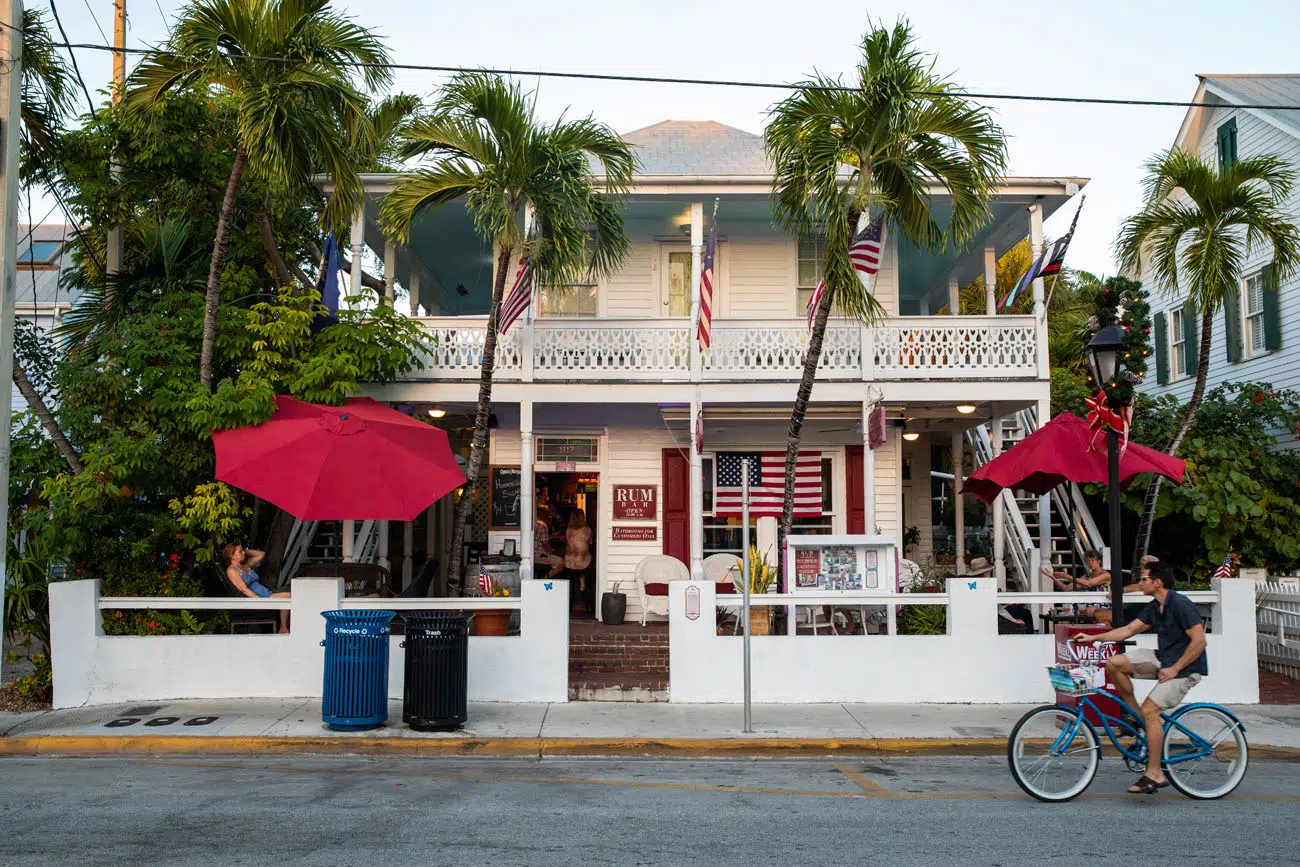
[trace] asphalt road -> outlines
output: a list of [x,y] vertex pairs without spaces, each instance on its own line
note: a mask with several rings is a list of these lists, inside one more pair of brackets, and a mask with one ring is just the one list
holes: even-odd
[[929,758],[864,761],[800,760],[555,760],[304,758],[13,758],[0,761],[0,865],[25,865],[372,865],[771,864],[1000,865],[1089,864],[1124,849],[1128,859],[1187,865],[1293,864],[1300,849],[1300,775],[1296,764],[1256,761],[1238,793],[1219,802],[1192,802],[1167,789],[1153,797],[1122,794],[1133,777],[1114,759],[1105,760],[1089,794],[1067,805],[1038,804],[1019,793],[1002,760],[993,758]]

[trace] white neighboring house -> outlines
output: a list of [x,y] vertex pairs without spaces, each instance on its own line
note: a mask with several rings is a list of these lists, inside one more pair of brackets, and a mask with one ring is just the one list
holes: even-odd
[[[1243,381],[1270,382],[1274,387],[1300,390],[1300,277],[1293,274],[1279,284],[1271,275],[1272,249],[1266,245],[1253,249],[1246,260],[1238,292],[1215,320],[1206,389],[1226,382]],[[1215,165],[1249,156],[1273,154],[1282,158],[1300,175],[1300,111],[1233,106],[1300,106],[1300,75],[1202,75],[1193,102],[1213,106],[1189,108],[1173,146],[1198,155]],[[1199,345],[1199,314],[1185,305],[1186,295],[1167,295],[1150,285],[1156,377],[1147,377],[1141,390],[1152,395],[1170,394],[1186,403],[1194,386]],[[1300,184],[1296,185],[1284,209],[1295,222],[1300,223]],[[1295,448],[1300,444],[1285,439],[1284,444]]]
[[[19,224],[17,245],[18,255],[15,291],[15,312],[17,320],[31,322],[44,332],[61,325],[62,317],[76,304],[81,291],[60,286],[63,271],[70,266],[69,246],[75,230],[70,225],[44,223],[33,226]],[[27,409],[26,401],[11,382],[12,406],[15,413]]]

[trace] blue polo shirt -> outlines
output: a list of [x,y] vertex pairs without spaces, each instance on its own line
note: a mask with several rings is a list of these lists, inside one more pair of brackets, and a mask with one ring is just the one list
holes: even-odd
[[[1167,593],[1162,611],[1159,601],[1153,599],[1137,617],[1156,632],[1158,643],[1156,654],[1162,668],[1170,667],[1179,660],[1190,644],[1187,630],[1202,623],[1196,604],[1183,595],[1171,590]],[[1203,652],[1179,673],[1180,677],[1192,674],[1208,675],[1207,653]]]

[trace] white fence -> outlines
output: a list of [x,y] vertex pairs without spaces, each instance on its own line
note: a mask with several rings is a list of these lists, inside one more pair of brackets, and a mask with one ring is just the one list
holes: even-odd
[[[946,605],[946,635],[777,635],[752,637],[752,697],[754,702],[967,703],[1023,703],[1052,701],[1045,668],[1056,660],[1053,635],[997,635],[998,604],[1056,602],[1074,598],[1063,594],[997,594],[995,579],[950,578],[946,594],[899,594],[888,597],[889,605]],[[670,699],[675,702],[742,702],[743,645],[734,636],[718,636],[713,612],[718,605],[735,608],[736,597],[717,597],[711,582],[670,582]],[[1207,637],[1210,674],[1194,691],[1198,700],[1256,704],[1259,699],[1255,637],[1254,582],[1231,579],[1214,581],[1214,592],[1188,595],[1212,606],[1212,630]],[[838,607],[881,605],[880,596],[843,594],[830,599],[799,594],[799,605],[826,603]],[[773,594],[751,596],[752,605],[790,605],[791,597]],[[1155,647],[1154,634],[1138,637],[1140,646]],[[1138,682],[1138,697],[1142,698],[1154,682]],[[692,587],[700,596],[687,607],[687,591]]]
[[1300,586],[1291,583],[1259,582],[1257,586],[1257,608],[1256,613],[1258,652],[1261,665],[1270,670],[1294,678],[1300,678]]
[[[519,636],[469,638],[468,697],[472,701],[548,702],[568,700],[568,590],[566,581],[526,582],[515,598],[415,599],[344,599],[342,579],[300,578],[293,581],[291,599],[100,597],[98,580],[56,582],[50,586],[54,707],[191,698],[312,697],[322,693],[325,622],[320,612],[343,609],[428,610],[517,609],[522,613]],[[107,636],[102,627],[103,610],[130,609],[291,610],[291,632],[284,635]],[[389,696],[402,696],[404,655],[401,635],[390,638]]]

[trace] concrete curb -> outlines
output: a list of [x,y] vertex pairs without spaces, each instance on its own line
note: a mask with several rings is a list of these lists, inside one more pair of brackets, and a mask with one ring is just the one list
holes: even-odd
[[[322,736],[314,737],[66,736],[0,737],[0,756],[209,755],[261,755],[340,754],[447,757],[680,757],[786,758],[840,756],[903,757],[912,756],[1003,756],[1007,750],[1005,738],[703,738],[699,739],[503,738]],[[1251,758],[1300,762],[1300,748],[1260,745],[1250,747]]]

